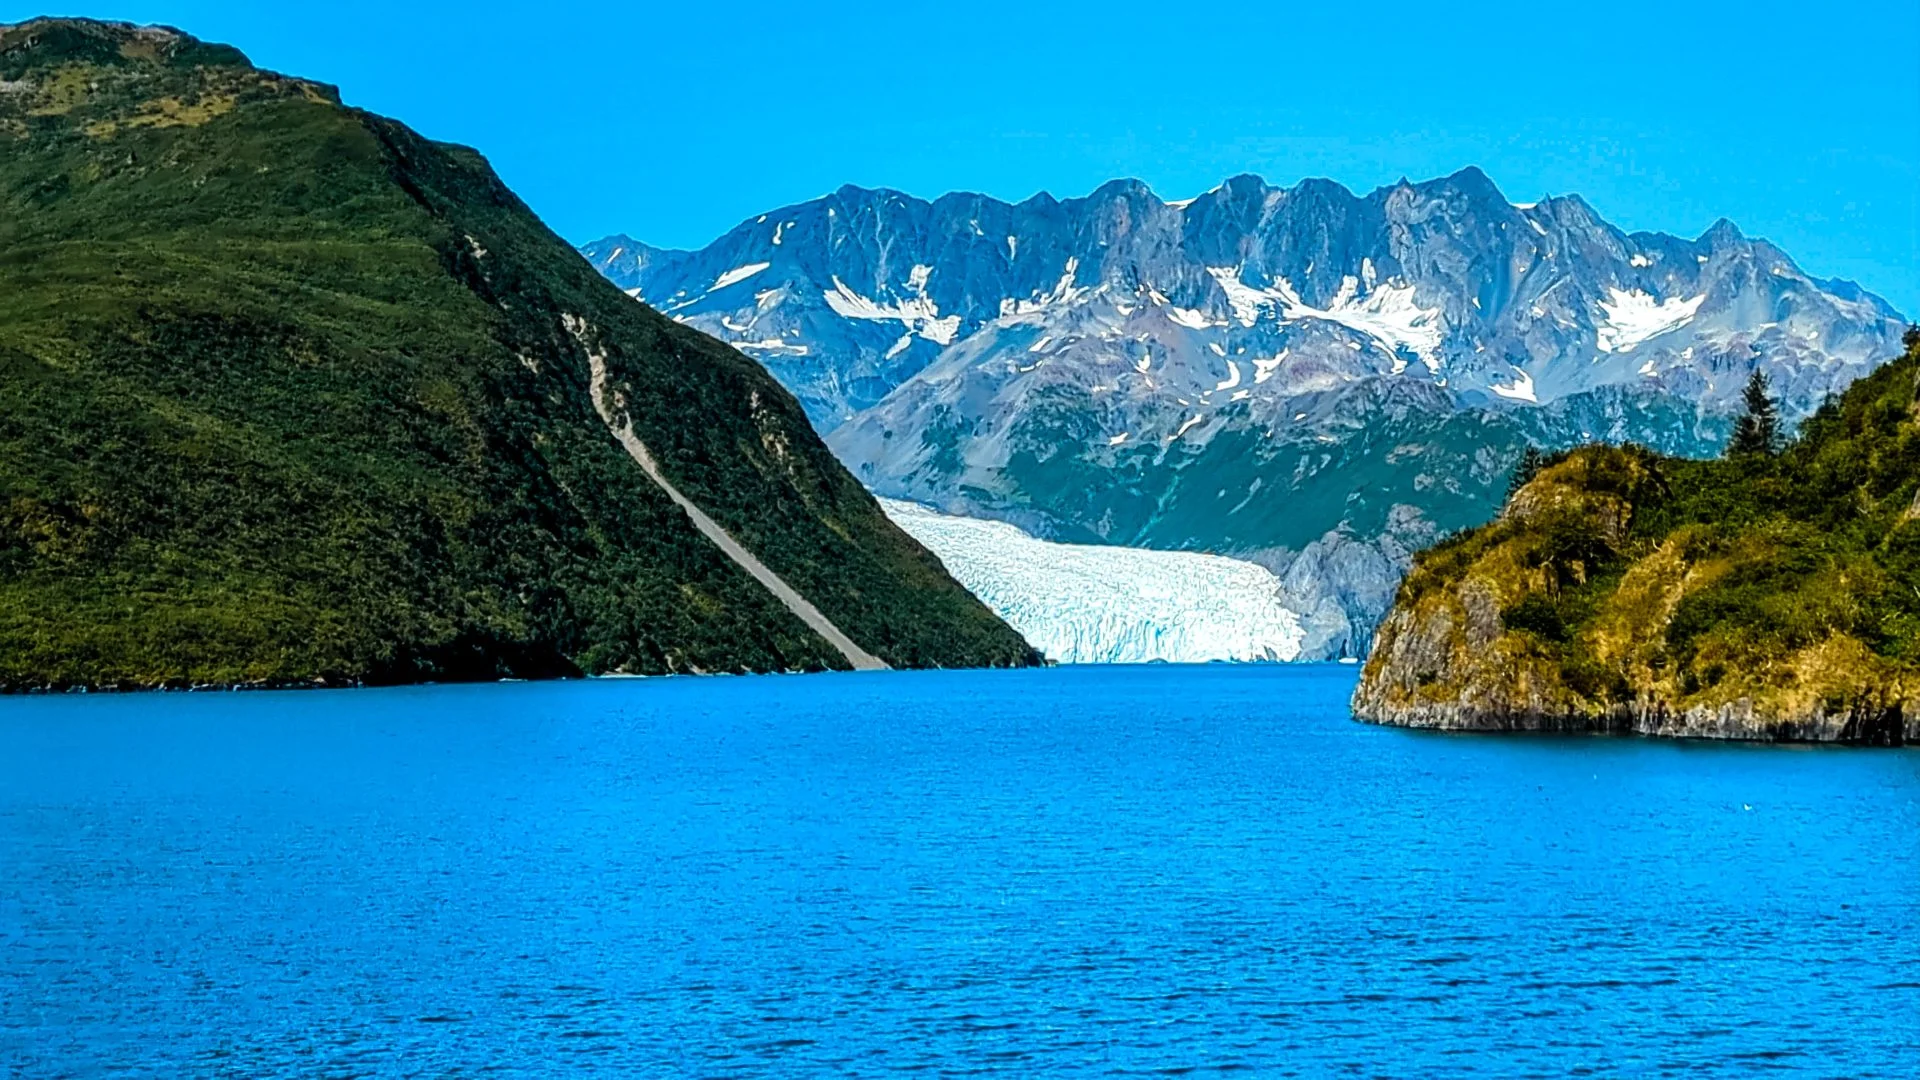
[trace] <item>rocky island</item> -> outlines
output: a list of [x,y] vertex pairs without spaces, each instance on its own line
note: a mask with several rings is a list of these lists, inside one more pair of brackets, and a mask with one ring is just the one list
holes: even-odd
[[1626,732],[1665,736],[1896,745],[1920,740],[1920,409],[1920,330],[1907,332],[1905,353],[1820,407],[1785,448],[1751,409],[1727,456],[1710,462],[1666,457],[1635,447],[1590,447],[1544,459],[1536,475],[1517,486],[1497,521],[1451,537],[1420,554],[1379,634],[1352,702],[1356,718],[1379,723],[1439,729]]

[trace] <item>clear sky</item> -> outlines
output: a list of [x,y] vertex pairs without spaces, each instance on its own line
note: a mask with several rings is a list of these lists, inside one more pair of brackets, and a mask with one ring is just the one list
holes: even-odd
[[[1920,1],[1790,4],[1762,0],[1572,3],[1170,3],[977,0],[964,4],[687,0],[670,4],[561,0],[527,6],[479,0],[333,0],[327,3],[95,0],[87,9],[51,12],[167,23],[241,48],[262,65],[339,84],[347,101],[400,118],[429,136],[476,145],[552,227],[577,242],[620,230],[657,245],[698,246],[748,216],[853,183],[933,196],[959,188],[1019,200],[1039,190],[1077,196],[1116,176],[1138,176],[1167,198],[1189,197],[1240,171],[1281,183],[1325,175],[1360,191],[1480,164],[1514,200],[1577,191],[1620,227],[1696,235],[1720,215],[1779,243],[1811,273],[1854,278],[1920,318]],[[0,0],[0,22],[50,12]]]

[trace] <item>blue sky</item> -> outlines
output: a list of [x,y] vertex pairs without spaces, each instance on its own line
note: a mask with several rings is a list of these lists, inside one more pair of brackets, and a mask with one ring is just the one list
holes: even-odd
[[[76,14],[166,23],[241,47],[259,64],[339,84],[348,102],[398,117],[430,136],[476,145],[552,227],[576,242],[620,230],[657,244],[696,247],[746,217],[854,182],[928,196],[960,188],[1017,200],[1042,189],[1077,196],[1116,176],[1138,176],[1167,198],[1191,196],[1240,171],[1282,182],[1327,175],[1360,191],[1480,164],[1514,200],[1577,191],[1621,227],[1696,235],[1720,215],[1781,244],[1810,272],[1856,279],[1920,318],[1920,4],[1910,0],[1794,5],[1767,2],[1453,4],[1380,0],[1362,5],[975,2],[949,5],[688,0],[674,4],[440,2],[218,3],[205,0],[101,0]],[[0,0],[0,22],[45,13]]]

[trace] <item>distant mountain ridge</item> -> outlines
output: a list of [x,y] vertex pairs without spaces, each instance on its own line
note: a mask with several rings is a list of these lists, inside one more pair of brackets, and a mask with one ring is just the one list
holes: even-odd
[[1304,656],[1364,650],[1411,550],[1433,535],[1490,519],[1520,447],[1634,440],[1683,456],[1716,452],[1729,410],[1751,369],[1765,369],[1793,418],[1899,352],[1900,314],[1858,285],[1810,277],[1783,252],[1721,220],[1694,240],[1614,229],[1577,195],[1515,205],[1477,168],[1423,183],[1400,182],[1361,197],[1325,179],[1282,188],[1242,175],[1195,199],[1165,202],[1136,180],[1111,181],[1083,199],[1038,195],[1016,205],[970,193],[928,200],[856,187],[749,219],[700,251],[667,251],[618,236],[582,248],[591,262],[634,296],[753,355],[793,391],[841,458],[878,493],[1012,523],[1046,538],[1216,551],[1259,559],[1282,574],[1311,630]]
[[[1761,360],[1792,375],[1782,381],[1790,410],[1803,413],[1832,388],[1834,369],[1867,365],[1897,350],[1899,313],[1853,283],[1812,278],[1772,244],[1747,238],[1723,218],[1695,240],[1614,229],[1575,194],[1516,206],[1477,168],[1422,184],[1400,183],[1360,198],[1332,181],[1308,180],[1285,190],[1242,175],[1196,199],[1165,203],[1137,180],[1112,181],[1085,198],[1057,200],[1043,193],[1018,204],[963,193],[926,202],[894,191],[844,187],[831,195],[757,216],[699,251],[662,250],[621,235],[582,248],[596,267],[632,294],[759,357],[797,387],[822,429],[830,430],[932,362],[942,351],[999,322],[1050,328],[1063,308],[1116,308],[1129,338],[1150,336],[1134,315],[1164,320],[1204,347],[1212,339],[1233,338],[1232,354],[1204,367],[1209,391],[1239,367],[1246,386],[1425,371],[1468,401],[1547,401],[1603,385],[1643,385],[1724,405],[1738,389],[1715,376],[1730,366]],[[1363,353],[1307,363],[1293,354],[1329,347]]]

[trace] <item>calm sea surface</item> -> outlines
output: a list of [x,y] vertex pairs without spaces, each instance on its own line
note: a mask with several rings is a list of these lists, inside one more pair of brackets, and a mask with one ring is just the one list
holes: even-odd
[[1920,1076],[1920,752],[1682,744],[1632,739],[1432,735],[1362,726],[1349,719],[1350,667],[1154,667],[591,682],[328,692],[0,699],[0,1075],[547,1075],[590,1071],[680,1077],[995,1073],[1013,1076],[1243,1070],[1269,1076]]

